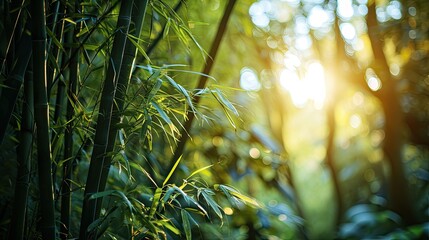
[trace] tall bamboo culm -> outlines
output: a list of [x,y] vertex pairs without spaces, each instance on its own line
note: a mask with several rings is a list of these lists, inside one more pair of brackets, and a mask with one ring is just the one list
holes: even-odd
[[96,231],[94,236],[89,236],[87,229],[92,222],[98,218],[100,209],[96,209],[101,205],[101,199],[89,199],[91,195],[100,191],[101,181],[102,169],[106,167],[110,167],[110,165],[106,166],[105,160],[106,156],[109,136],[109,130],[111,126],[111,119],[116,89],[124,52],[127,37],[131,19],[131,13],[134,1],[130,0],[124,0],[121,3],[112,49],[109,60],[109,65],[106,76],[101,97],[94,141],[94,145],[87,179],[84,193],[84,197],[81,220],[80,233],[80,239],[96,238]]
[[34,121],[34,114],[33,75],[31,67],[28,67],[25,77],[24,84],[24,100],[22,110],[22,115],[20,135],[20,142],[18,148],[17,156],[18,168],[16,180],[14,201],[12,218],[10,226],[11,226],[9,235],[9,239],[23,239],[25,235],[25,228],[27,204],[31,166],[30,159],[33,141]]
[[46,36],[45,7],[45,2],[41,0],[31,2],[32,29],[33,65],[34,93],[34,106],[35,120],[37,128],[37,147],[38,171],[40,198],[40,206],[41,218],[39,224],[43,239],[56,239],[56,232],[53,195],[53,187],[51,173],[51,150],[49,128],[49,109],[47,95],[46,62],[46,48],[47,40]]
[[3,124],[0,124],[0,145],[4,138],[8,124],[11,118],[14,107],[17,101],[18,95],[23,83],[24,79],[25,72],[30,59],[31,53],[31,38],[28,34],[23,34],[17,45],[20,46],[17,50],[16,55],[17,59],[8,76],[4,83],[7,87],[3,88],[1,93],[0,102],[0,122]]
[[[79,51],[71,47],[68,50],[68,57],[63,57],[64,61],[69,61],[68,76],[68,90],[67,95],[68,97],[66,115],[66,121],[67,123],[64,136],[64,158],[66,160],[63,166],[63,177],[61,185],[61,222],[60,237],[63,239],[68,239],[70,232],[71,197],[72,191],[71,185],[72,171],[75,159],[73,145],[73,126],[74,124],[73,119],[75,112],[74,108],[77,101],[77,91],[79,71],[78,61],[79,55]],[[78,40],[74,38],[80,30],[80,23],[68,30],[65,41],[72,47]],[[72,6],[68,6],[67,10],[68,14],[75,12],[79,9],[79,4],[77,0],[73,10]],[[76,52],[75,55],[71,53]]]
[[[117,89],[115,96],[111,124],[108,143],[107,152],[112,152],[114,149],[116,136],[117,137],[118,129],[117,125],[122,121],[122,115],[126,94],[131,76],[133,66],[137,52],[136,46],[131,41],[127,40],[122,63],[121,69],[118,80]],[[148,1],[149,0],[141,0],[136,2],[132,11],[132,23],[134,23],[134,31],[130,30],[131,35],[139,39],[141,33]],[[105,160],[105,165],[102,169],[100,184],[100,191],[104,191],[106,184],[110,166],[111,164],[112,156],[110,153]]]

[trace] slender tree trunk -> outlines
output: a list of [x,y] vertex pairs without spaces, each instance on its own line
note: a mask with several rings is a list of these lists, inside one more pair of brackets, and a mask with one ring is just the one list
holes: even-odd
[[398,93],[396,91],[395,82],[390,74],[389,67],[383,49],[383,45],[377,33],[378,26],[375,9],[375,2],[369,5],[367,18],[370,40],[375,61],[375,71],[380,78],[383,85],[380,90],[380,99],[385,115],[385,123],[384,127],[385,135],[383,149],[390,168],[389,185],[389,201],[391,208],[403,218],[406,224],[410,224],[416,222],[414,215],[407,182],[404,171],[404,167],[402,161],[403,133],[402,133],[404,122]]
[[34,122],[34,117],[33,80],[32,71],[29,66],[27,70],[24,82],[24,99],[22,111],[22,117],[20,137],[20,143],[18,147],[18,154],[17,158],[18,164],[18,170],[16,180],[13,210],[9,239],[23,239],[24,237],[27,203],[30,175],[30,170],[31,166],[30,161],[31,151],[33,142]]
[[38,174],[39,178],[40,201],[41,213],[40,226],[42,233],[43,239],[56,239],[56,233],[53,194],[53,187],[51,173],[51,150],[49,128],[49,109],[47,95],[46,66],[46,39],[45,4],[43,0],[31,2],[32,23],[33,25],[32,33],[33,45],[33,66],[34,88],[34,106],[35,118],[37,129]]
[[[227,24],[232,12],[233,8],[235,4],[236,0],[229,0],[222,18],[217,30],[217,32],[209,53],[209,55],[206,59],[205,65],[197,86],[197,89],[204,89],[207,81],[207,76],[211,71],[222,39],[226,30]],[[187,142],[194,118],[194,114],[192,111],[188,111],[185,120],[184,126],[181,132],[181,136],[179,138],[177,142],[177,146],[172,157],[170,161],[166,172],[169,173],[179,158],[183,153],[186,142]],[[194,96],[195,106],[198,105],[201,97],[198,95]]]
[[111,119],[116,89],[126,42],[130,24],[131,12],[134,0],[123,0],[121,4],[111,55],[109,61],[109,66],[104,83],[99,110],[93,149],[85,190],[80,230],[80,239],[88,239],[89,235],[87,228],[93,221],[97,219],[100,211],[97,207],[101,205],[101,198],[90,200],[89,198],[91,195],[100,191],[102,170],[105,165],[109,135],[109,130],[111,126]]
[[16,55],[17,59],[14,63],[14,65],[5,82],[6,87],[2,89],[0,100],[0,140],[0,145],[4,138],[8,124],[12,115],[13,110],[15,105],[17,101],[18,94],[21,88],[24,78],[25,71],[29,62],[31,54],[31,37],[27,34],[23,34],[21,38],[18,43],[18,46],[22,46],[18,50]]
[[[328,129],[328,133],[326,147],[326,163],[331,174],[333,184],[334,188],[334,194],[336,202],[336,207],[337,207],[334,221],[336,226],[340,226],[339,225],[343,211],[343,202],[342,198],[340,181],[338,177],[338,170],[335,165],[335,136],[336,132],[335,109],[335,99],[332,99],[327,107],[326,114],[327,123]],[[335,93],[331,95],[336,95]]]

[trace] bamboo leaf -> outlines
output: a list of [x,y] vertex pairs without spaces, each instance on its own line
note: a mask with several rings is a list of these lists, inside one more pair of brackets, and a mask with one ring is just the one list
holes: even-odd
[[151,101],[151,102],[154,107],[158,112],[163,120],[167,123],[170,128],[172,135],[175,131],[177,134],[181,134],[180,133],[176,127],[168,116],[164,111],[155,101]]
[[191,197],[183,191],[183,190],[176,186],[174,186],[172,187],[181,194],[186,202],[189,204],[189,202],[191,202],[197,206],[201,211],[204,215],[208,216],[208,214],[206,210],[193,198]]
[[220,207],[213,198],[214,193],[209,189],[201,189],[201,193],[203,197],[207,203],[213,210],[220,219],[222,219],[223,218],[222,213],[220,210]]
[[151,63],[151,61],[149,57],[146,53],[146,52],[140,44],[136,41],[134,36],[130,35],[129,34],[128,39],[137,49],[139,53],[143,55],[146,60],[150,63]]
[[155,223],[166,228],[172,232],[177,235],[180,235],[180,230],[176,228],[176,227],[171,224],[170,223],[168,219],[164,219],[162,220],[156,221]]
[[181,155],[175,163],[171,170],[168,174],[163,183],[163,186],[165,186],[165,185],[168,181],[172,175],[179,164],[182,158],[182,157]]
[[198,169],[190,174],[186,179],[189,179],[193,176],[207,169],[212,167],[213,165],[214,164],[207,166],[206,166],[202,168]]
[[147,102],[150,102],[157,93],[161,87],[163,82],[162,80],[158,78],[150,91],[147,98]]
[[195,109],[190,96],[189,95],[186,89],[179,84],[174,81],[175,80],[170,77],[171,76],[165,75],[165,78],[169,81],[170,85],[171,85],[182,94],[185,98],[188,104],[195,113]]
[[52,33],[52,31],[48,28],[46,28],[46,30],[48,35],[54,43],[57,48],[64,52],[65,52],[65,50],[62,43],[60,43],[60,42],[56,37],[54,33]]
[[150,218],[154,217],[156,210],[159,204],[162,192],[162,188],[157,188],[153,197],[152,204],[149,212],[149,216]]
[[129,208],[130,212],[132,212],[133,208],[132,204],[123,192],[116,190],[108,190],[106,191],[100,192],[92,194],[89,199],[94,199],[101,198],[107,196],[116,196],[123,200],[122,202]]
[[226,107],[237,116],[239,116],[239,114],[235,107],[232,104],[228,99],[224,97],[223,93],[221,92],[217,89],[211,91],[212,93],[215,97],[218,102],[222,105]]
[[230,198],[234,197],[237,199],[241,200],[243,203],[251,205],[251,206],[259,208],[262,207],[256,200],[241,193],[237,190],[231,187],[224,185],[220,184],[216,184],[214,185],[215,189],[218,189],[225,193],[229,199]]
[[190,217],[188,212],[186,210],[182,209],[181,211],[182,223],[185,233],[186,239],[188,240],[192,239],[191,230],[191,228],[189,218]]
[[144,109],[144,113],[145,119],[143,125],[140,132],[140,141],[143,146],[145,144],[147,132],[149,127],[152,123],[152,118],[150,114],[148,112],[146,108]]

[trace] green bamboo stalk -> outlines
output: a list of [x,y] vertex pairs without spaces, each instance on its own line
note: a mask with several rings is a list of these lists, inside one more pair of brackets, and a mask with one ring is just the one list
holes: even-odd
[[100,191],[102,169],[106,167],[105,162],[109,136],[109,130],[111,126],[111,119],[114,102],[113,100],[116,92],[117,83],[121,68],[124,51],[130,24],[132,7],[134,1],[130,0],[124,0],[121,3],[115,35],[113,43],[111,55],[109,61],[109,67],[107,72],[101,97],[94,141],[94,145],[84,194],[85,198],[83,204],[80,231],[80,239],[87,239],[90,237],[87,229],[92,222],[98,218],[99,210],[96,206],[100,206],[99,198],[92,200],[88,199],[91,195]]
[[[233,9],[236,0],[229,0],[222,18],[217,30],[217,32],[209,53],[209,57],[207,57],[203,71],[198,82],[197,89],[201,89],[205,88],[206,83],[208,79],[207,77],[210,73],[212,68],[222,39],[226,30],[227,24]],[[186,143],[189,138],[190,129],[191,129],[194,118],[194,114],[192,111],[188,111],[185,119],[187,119],[185,122],[181,131],[181,135],[178,140],[177,146],[174,152],[173,156],[170,161],[166,172],[169,173],[175,164],[178,159],[182,156],[184,149]],[[194,97],[195,107],[199,104],[201,98],[200,94]]]
[[[126,94],[131,76],[132,70],[137,54],[137,48],[131,41],[127,40],[122,63],[121,69],[118,80],[117,89],[114,100],[115,102],[113,109],[111,124],[109,135],[107,150],[106,152],[112,152],[114,149],[115,141],[119,128],[117,127],[122,121],[122,115]],[[133,22],[135,27],[134,32],[130,34],[139,39],[141,33],[148,1],[149,0],[138,0],[133,9],[131,22]],[[107,180],[112,158],[112,154],[105,157],[105,164],[102,170],[100,184],[100,191],[104,191]],[[100,206],[96,207],[99,211]]]
[[[53,80],[56,75],[61,75],[60,79],[57,85],[57,90],[55,102],[55,106],[53,118],[53,124],[57,126],[62,126],[62,120],[61,116],[63,115],[64,103],[65,99],[66,99],[64,78],[67,78],[68,71],[61,72],[60,74],[55,66],[62,66],[68,59],[65,53],[55,46],[51,46],[52,41],[51,37],[48,42],[48,46],[47,49],[50,49],[51,55],[55,57],[55,64],[48,64],[47,72],[47,81],[48,91],[47,95],[50,96],[51,89],[54,87]],[[64,19],[58,27],[57,21],[59,13],[65,14],[65,4],[61,4],[58,0],[53,7],[54,11],[50,20],[52,21],[51,26],[52,32],[56,34],[56,38],[60,41],[61,44],[64,44],[64,31],[65,23]],[[58,128],[60,129],[52,131],[51,141],[53,153],[57,153],[61,151],[56,151],[57,148],[61,148],[58,145],[63,128]],[[54,187],[56,186],[57,168],[57,164],[60,154],[56,155],[55,154],[51,157],[53,158],[52,165],[52,179]],[[57,190],[54,192],[58,192]]]
[[[63,177],[61,191],[61,222],[60,237],[63,239],[68,239],[70,232],[71,197],[71,186],[73,163],[76,160],[73,156],[73,119],[75,112],[74,108],[77,101],[77,94],[79,67],[78,65],[79,51],[70,59],[64,59],[64,62],[70,61],[68,74],[69,78],[68,87],[68,97],[66,117],[66,122],[67,122],[64,139],[64,158],[66,161],[63,166]],[[80,30],[80,23],[74,29],[70,29],[67,35],[66,41],[71,47],[73,42],[78,42],[74,38]],[[67,9],[68,13],[76,12],[79,7],[78,1],[76,1],[75,8],[77,10]],[[69,51],[69,56],[71,56],[72,52],[77,50],[70,47]]]
[[21,38],[18,43],[19,46],[17,54],[17,58],[11,71],[4,83],[6,87],[2,89],[0,100],[0,122],[3,124],[0,124],[0,145],[5,137],[6,130],[12,114],[15,105],[17,100],[18,94],[21,88],[24,78],[25,71],[29,62],[31,54],[31,37],[27,34],[23,34]]
[[47,96],[46,65],[46,46],[47,40],[46,36],[45,9],[45,2],[42,0],[31,2],[32,23],[33,25],[32,31],[33,49],[33,67],[34,89],[34,106],[35,118],[37,129],[38,174],[39,180],[40,202],[41,215],[40,224],[40,228],[44,239],[56,239],[56,233],[53,194],[53,187],[51,175],[51,154],[49,116],[49,106]]
[[22,117],[20,137],[20,142],[17,154],[18,170],[16,180],[14,201],[10,232],[9,233],[9,239],[23,239],[24,237],[27,202],[29,186],[31,164],[30,163],[30,156],[33,142],[34,122],[34,115],[33,111],[34,107],[32,70],[28,66],[24,82],[24,99],[22,113]]

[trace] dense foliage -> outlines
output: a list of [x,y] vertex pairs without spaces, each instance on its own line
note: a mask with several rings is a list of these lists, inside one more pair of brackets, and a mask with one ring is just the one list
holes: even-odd
[[0,5],[0,53],[1,67],[0,92],[0,238],[24,239],[334,239],[386,238],[391,239],[426,239],[429,235],[429,127],[429,5],[423,0],[406,1],[336,0],[228,0],[134,0],[98,1],[90,0],[58,1],[4,0]]

